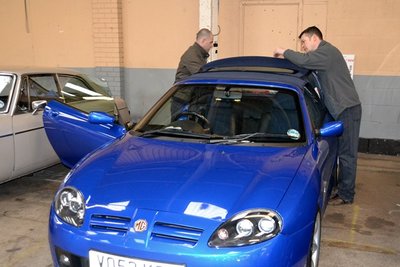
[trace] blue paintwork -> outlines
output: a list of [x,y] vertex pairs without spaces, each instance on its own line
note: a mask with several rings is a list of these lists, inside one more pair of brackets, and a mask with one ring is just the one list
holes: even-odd
[[[51,207],[49,225],[49,243],[55,266],[57,266],[55,247],[86,259],[91,249],[122,256],[180,264],[190,267],[205,266],[304,266],[310,243],[316,214],[325,210],[331,185],[332,172],[336,163],[336,135],[340,133],[340,123],[327,124],[320,136],[314,135],[301,90],[302,80],[295,77],[275,77],[270,81],[271,75],[235,75],[223,74],[225,83],[264,86],[274,86],[294,91],[299,95],[307,141],[297,146],[259,146],[208,144],[155,139],[140,137],[116,129],[112,138],[106,133],[116,127],[111,124],[102,126],[109,129],[101,133],[105,140],[116,140],[90,154],[74,168],[60,187],[71,186],[80,190],[85,198],[86,213],[83,225],[79,227],[71,226],[60,219]],[[283,219],[282,231],[275,237],[262,243],[242,247],[214,248],[208,246],[209,238],[220,225],[237,213],[254,208],[266,208],[276,211]],[[88,137],[94,134],[92,126],[76,110],[64,108],[60,103],[49,103],[46,109],[45,126],[50,139],[61,140],[55,133],[61,129],[72,128],[68,133]],[[221,84],[222,80],[214,73],[205,73],[195,75],[181,83],[193,84],[198,83]],[[148,223],[148,231],[136,232],[132,228],[137,219],[145,219]],[[67,146],[53,142],[60,156],[70,153]],[[156,232],[184,237],[186,241],[165,238],[155,235]],[[55,109],[63,118],[62,123],[51,119]],[[165,227],[164,224],[186,226],[182,228]],[[85,132],[85,128],[91,128],[88,136]],[[73,148],[79,151],[80,145]]]
[[322,129],[320,129],[320,135],[324,137],[328,137],[341,135],[343,133],[344,127],[342,122],[338,122],[334,121],[336,122],[328,122],[324,124]]
[[[54,244],[75,254],[87,257],[88,247],[121,255],[136,255],[130,252],[134,247],[141,257],[175,261],[173,254],[178,253],[196,254],[194,259],[188,256],[185,262],[189,266],[204,266],[202,261],[197,262],[196,257],[205,257],[211,253],[216,253],[222,259],[227,260],[224,266],[230,266],[238,259],[250,256],[255,258],[255,262],[270,261],[283,262],[288,261],[283,253],[281,259],[269,256],[264,246],[277,246],[286,239],[285,233],[303,241],[310,238],[310,226],[317,207],[303,211],[298,217],[296,225],[285,227],[283,234],[278,240],[259,246],[237,249],[234,257],[225,254],[233,249],[220,249],[216,251],[207,246],[207,240],[222,221],[240,211],[254,207],[267,207],[272,208],[283,214],[294,211],[281,211],[279,207],[286,190],[296,177],[305,192],[309,182],[306,177],[296,176],[297,169],[303,160],[308,147],[266,149],[261,147],[241,147],[168,142],[127,136],[120,141],[97,153],[83,162],[64,186],[71,185],[82,190],[87,202],[87,218],[94,214],[107,214],[131,218],[131,225],[136,219],[144,218],[151,224],[157,221],[186,225],[203,229],[201,240],[195,248],[188,248],[184,245],[172,245],[167,242],[153,242],[146,239],[146,235],[139,237],[132,233],[114,236],[112,232],[87,236],[84,232],[59,221],[58,216],[51,216],[50,234]],[[192,201],[219,207],[222,211],[212,219],[184,213]],[[289,197],[300,204],[307,196],[297,193]],[[81,229],[88,229],[90,221],[86,220]],[[296,242],[292,240],[284,246],[295,246]],[[309,228],[305,233],[299,232],[304,226]],[[74,239],[74,246],[64,246]],[[161,255],[155,255],[155,251],[166,251]],[[262,253],[263,257],[255,257],[253,253]],[[307,250],[307,245],[296,250]],[[117,245],[110,246],[109,241]],[[248,259],[243,266],[248,266]],[[313,190],[318,189],[315,183]],[[210,267],[212,262],[207,259]],[[242,254],[241,250],[248,251]]]
[[89,114],[81,111],[70,106],[65,105],[57,101],[53,100],[47,104],[43,113],[43,119],[46,132],[50,142],[63,164],[70,168],[90,152],[124,135],[126,131],[124,127],[115,123],[107,123],[103,124],[95,123],[89,123]]
[[113,124],[115,120],[115,118],[107,113],[105,112],[99,112],[93,111],[88,114],[88,122],[94,124]]

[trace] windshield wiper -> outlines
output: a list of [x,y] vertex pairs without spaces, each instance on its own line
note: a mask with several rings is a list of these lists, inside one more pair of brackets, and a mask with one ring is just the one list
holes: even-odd
[[167,127],[165,128],[148,131],[138,134],[137,136],[141,137],[145,137],[166,136],[170,136],[187,137],[201,139],[208,139],[213,138],[210,134],[196,133],[188,131],[183,130],[181,127]]
[[279,134],[256,132],[257,133],[242,134],[231,136],[224,136],[211,134],[197,133],[192,132],[183,130],[181,127],[168,127],[160,129],[148,131],[137,134],[137,136],[142,137],[170,136],[177,137],[187,137],[199,139],[207,139],[209,144],[232,144],[243,143],[258,142],[273,141],[285,139],[286,140],[291,138],[286,134]]
[[244,143],[248,143],[252,141],[255,142],[265,142],[266,140],[270,141],[272,139],[290,139],[288,135],[286,134],[276,134],[270,133],[254,132],[256,133],[242,134],[236,135],[229,137],[225,137],[221,139],[210,140],[209,143],[214,144],[229,144]]

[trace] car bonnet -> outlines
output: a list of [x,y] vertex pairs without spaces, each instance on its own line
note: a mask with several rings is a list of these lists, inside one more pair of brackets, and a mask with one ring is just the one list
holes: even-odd
[[87,209],[115,209],[127,212],[129,217],[136,209],[142,209],[194,215],[204,209],[212,208],[217,218],[223,219],[227,214],[232,213],[248,208],[261,207],[276,208],[284,195],[294,176],[303,157],[305,147],[276,147],[206,144],[166,141],[136,137],[130,137],[122,140],[109,148],[94,155],[78,168],[67,183],[81,190],[86,199]]

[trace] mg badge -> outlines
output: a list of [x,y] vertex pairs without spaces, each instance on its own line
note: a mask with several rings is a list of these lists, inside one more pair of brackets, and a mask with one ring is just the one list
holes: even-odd
[[135,232],[142,232],[147,230],[147,225],[148,225],[147,221],[143,219],[140,219],[136,221],[135,220],[134,227]]

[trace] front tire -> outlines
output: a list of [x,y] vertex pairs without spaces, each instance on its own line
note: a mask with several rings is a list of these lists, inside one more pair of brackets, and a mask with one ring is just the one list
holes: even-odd
[[321,216],[319,211],[316,216],[314,224],[314,228],[311,241],[310,244],[309,252],[308,254],[306,267],[317,267],[319,262],[320,251],[321,243]]

